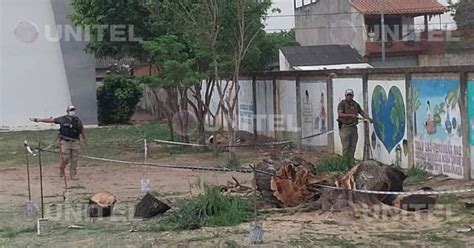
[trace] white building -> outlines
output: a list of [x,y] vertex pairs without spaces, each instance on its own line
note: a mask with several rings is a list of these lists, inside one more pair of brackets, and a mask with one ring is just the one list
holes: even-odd
[[97,113],[95,75],[95,61],[93,56],[85,53],[86,41],[81,39],[67,41],[63,36],[60,40],[57,35],[59,30],[71,27],[66,17],[70,10],[67,0],[0,0],[0,130],[21,130],[39,128],[47,128],[47,125],[39,125],[29,121],[29,117],[44,117],[64,115],[67,105],[73,104],[77,107],[79,116],[86,125],[97,125]]

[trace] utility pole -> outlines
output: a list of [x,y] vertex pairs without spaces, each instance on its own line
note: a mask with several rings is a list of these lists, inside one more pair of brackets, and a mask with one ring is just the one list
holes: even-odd
[[382,66],[386,65],[385,64],[386,54],[386,38],[385,25],[384,6],[384,0],[380,0],[380,4],[381,20],[381,24],[382,42]]

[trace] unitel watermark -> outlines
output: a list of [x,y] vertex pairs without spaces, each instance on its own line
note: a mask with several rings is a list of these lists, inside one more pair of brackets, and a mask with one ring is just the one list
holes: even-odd
[[104,41],[119,42],[143,42],[142,38],[137,36],[134,25],[117,24],[109,25],[91,25],[84,28],[70,25],[49,25],[39,26],[35,23],[31,21],[22,21],[15,27],[14,34],[19,41],[26,43],[35,43],[40,37],[49,42],[57,42],[61,40],[68,42],[74,41],[79,42],[89,42],[93,40],[100,42]]

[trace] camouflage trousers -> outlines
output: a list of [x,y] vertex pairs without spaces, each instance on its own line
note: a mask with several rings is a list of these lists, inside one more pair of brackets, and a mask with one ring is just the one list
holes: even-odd
[[349,126],[345,125],[343,125],[339,132],[343,149],[343,156],[344,156],[353,160],[354,160],[354,155],[356,150],[358,139],[358,133],[357,126],[353,125]]

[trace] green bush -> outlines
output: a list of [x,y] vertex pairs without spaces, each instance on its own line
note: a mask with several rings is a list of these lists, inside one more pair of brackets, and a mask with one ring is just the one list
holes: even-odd
[[429,172],[425,170],[423,166],[417,165],[415,165],[407,171],[407,178],[405,182],[405,184],[410,185],[415,184],[415,185],[427,180],[430,174]]
[[109,76],[105,78],[103,85],[99,87],[97,91],[98,107],[98,116],[100,124],[121,124],[128,123],[133,115],[136,107],[142,95],[142,88],[132,80],[118,76]]
[[205,185],[205,193],[194,199],[186,203],[176,211],[167,216],[163,217],[158,225],[153,229],[156,231],[172,231],[196,229],[200,228],[202,226],[230,226],[237,225],[243,222],[249,221],[252,217],[254,213],[254,209],[250,204],[249,199],[245,199],[233,196],[227,196],[222,194],[217,187]]
[[350,167],[352,163],[352,159],[342,156],[336,155],[331,157],[330,157],[321,161],[316,164],[315,169],[318,173],[331,172],[343,172],[347,171]]

